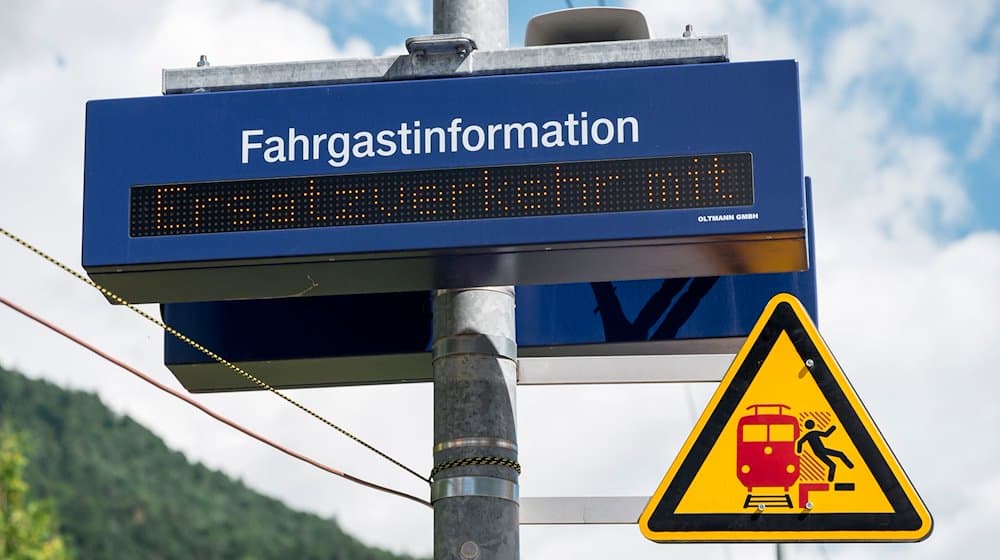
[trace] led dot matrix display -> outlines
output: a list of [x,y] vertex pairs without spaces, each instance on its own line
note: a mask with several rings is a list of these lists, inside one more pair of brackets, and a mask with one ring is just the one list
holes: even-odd
[[746,206],[754,203],[752,158],[749,152],[690,156],[432,170],[165,185],[144,185],[131,188],[130,235],[135,237],[460,220],[512,217]]

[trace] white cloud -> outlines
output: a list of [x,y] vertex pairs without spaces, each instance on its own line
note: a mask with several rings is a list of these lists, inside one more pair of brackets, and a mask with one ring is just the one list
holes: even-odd
[[384,49],[380,56],[395,56],[406,55],[407,51],[404,44],[390,46]]
[[[875,80],[902,76],[917,83],[918,110],[958,112],[988,121],[974,145],[988,152],[996,119],[996,48],[965,56],[975,45],[940,27],[987,33],[983,3],[959,7],[845,2],[836,6],[852,19],[816,49],[785,10],[774,16],[752,0],[714,0],[679,4],[639,2],[657,36],[679,36],[687,22],[700,34],[728,33],[737,60],[799,57],[807,80],[803,109],[807,171],[815,177],[821,330],[936,518],[936,532],[927,543],[903,547],[802,545],[789,548],[789,557],[984,556],[991,547],[988,521],[996,517],[996,467],[1000,446],[987,427],[1000,424],[995,367],[999,357],[996,280],[1000,275],[1000,234],[987,230],[956,239],[937,235],[937,224],[960,225],[973,206],[961,181],[962,154],[950,153],[942,140],[904,127]],[[324,27],[291,7],[255,0],[110,2],[14,4],[0,21],[0,107],[5,132],[0,136],[0,225],[36,241],[70,264],[79,263],[83,114],[85,99],[159,94],[159,68],[189,66],[205,53],[214,65],[372,55],[372,46],[359,37],[331,39]],[[116,410],[128,412],[191,457],[233,474],[295,506],[337,517],[346,529],[375,544],[422,555],[430,553],[430,510],[374,493],[292,462],[163,397],[98,360],[0,308],[0,362],[69,386],[96,390]],[[699,409],[708,399],[712,385],[523,389],[519,393],[524,495],[639,495],[653,491],[691,427],[688,391]],[[160,332],[7,241],[0,239],[0,292],[176,385],[161,364]],[[431,461],[431,387],[422,385],[295,391],[295,396],[426,473]],[[321,425],[263,393],[202,396],[212,406],[330,464],[426,495],[426,486],[384,464]],[[634,527],[533,527],[522,529],[524,558],[695,558],[772,557],[770,546],[665,546],[646,543]],[[395,8],[404,19],[413,2]],[[996,45],[1000,35],[994,30],[986,44]],[[325,0],[305,0],[313,10]]]
[[386,5],[385,12],[390,19],[402,25],[408,25],[413,27],[426,26],[430,24],[431,7],[429,2],[425,0],[389,0]]
[[373,16],[380,17],[402,26],[419,27],[430,27],[431,4],[430,0],[390,0],[377,2],[373,0],[283,0],[284,2],[318,18],[336,17],[343,20],[357,22]]
[[969,140],[969,156],[981,157],[992,140],[997,122],[997,107],[1000,102],[1000,34],[995,30],[1000,18],[1000,6],[988,0],[970,0],[949,3],[929,2],[840,0],[831,3],[852,25],[832,41],[825,57],[830,68],[829,85],[843,93],[850,86],[884,87],[885,74],[899,86],[912,81],[920,91],[912,110],[923,111],[944,109],[977,119],[979,125],[974,137]]

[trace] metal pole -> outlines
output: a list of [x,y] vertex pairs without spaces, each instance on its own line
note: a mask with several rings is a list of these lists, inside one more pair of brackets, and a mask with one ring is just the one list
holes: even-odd
[[517,455],[515,418],[516,346],[514,339],[514,290],[510,287],[436,291],[434,310],[434,451],[435,473],[432,489],[434,516],[434,556],[435,560],[519,559],[519,523]]
[[480,50],[486,51],[507,49],[509,45],[508,26],[508,0],[433,0],[433,34],[447,34],[466,33],[471,35]]
[[[514,287],[437,290],[434,303],[434,479],[431,492],[434,511],[434,560],[519,559],[519,521],[516,431],[516,343],[514,325]],[[499,50],[508,48],[507,0],[433,0],[433,30],[435,34],[468,33],[481,50]]]

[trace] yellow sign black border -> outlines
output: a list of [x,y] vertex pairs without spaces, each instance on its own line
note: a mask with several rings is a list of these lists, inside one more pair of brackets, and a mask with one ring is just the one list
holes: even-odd
[[[777,294],[767,305],[687,440],[640,517],[640,529],[647,538],[659,542],[868,542],[919,541],[928,537],[932,529],[932,518],[800,302],[790,294]],[[805,364],[813,360],[806,373],[812,376],[892,507],[894,513],[831,513],[769,514],[755,510],[745,513],[677,513],[676,509],[730,419],[738,412],[736,408],[782,333],[786,333]]]

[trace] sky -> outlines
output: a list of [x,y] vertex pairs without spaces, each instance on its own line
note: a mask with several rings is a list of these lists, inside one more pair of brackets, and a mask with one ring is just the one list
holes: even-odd
[[[930,539],[918,544],[798,544],[785,547],[785,558],[985,557],[992,554],[1000,501],[999,377],[995,374],[1000,358],[1000,19],[1000,4],[987,0],[949,2],[830,0],[809,3],[747,0],[647,1],[627,3],[644,12],[655,37],[679,36],[687,23],[700,35],[728,34],[733,61],[795,58],[800,62],[806,172],[814,179],[820,331],[932,513],[936,524]],[[430,1],[405,0],[190,0],[61,2],[13,0],[0,23],[0,225],[80,268],[84,104],[89,99],[159,95],[161,68],[191,67],[203,53],[216,65],[400,54],[405,37],[430,33]],[[332,517],[367,543],[416,554],[431,554],[431,510],[311,470],[231,431],[22,318],[0,308],[0,364],[67,387],[97,392],[115,411],[132,416],[185,454],[299,508]],[[650,495],[674,458],[700,410],[715,388],[713,384],[630,386],[522,387],[517,394],[522,496]],[[0,293],[177,387],[162,363],[162,336],[158,330],[7,240],[0,239]],[[423,385],[294,390],[293,396],[422,472],[431,470],[432,387]],[[204,403],[321,461],[423,495],[427,488],[268,394],[244,393],[199,396]],[[523,527],[523,558],[771,558],[773,545],[658,545],[646,541],[635,526]],[[511,46],[519,46],[528,16],[566,6],[566,2],[510,2]]]

